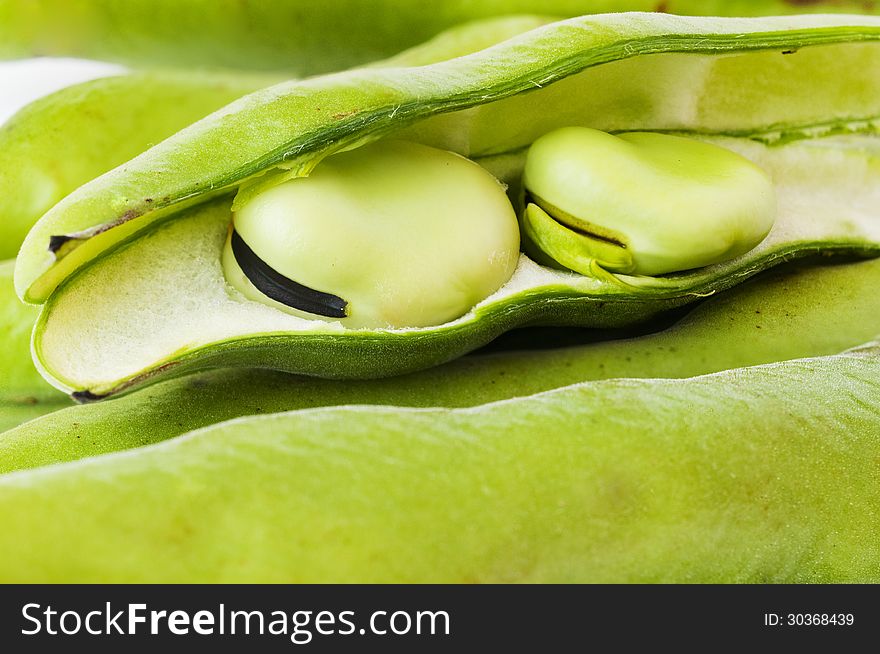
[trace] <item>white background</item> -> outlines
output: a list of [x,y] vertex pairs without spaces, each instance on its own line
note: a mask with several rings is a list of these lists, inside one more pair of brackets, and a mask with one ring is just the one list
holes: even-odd
[[44,58],[7,62],[0,62],[0,125],[17,111],[31,101],[67,86],[91,79],[112,75],[125,70],[119,65],[73,59]]

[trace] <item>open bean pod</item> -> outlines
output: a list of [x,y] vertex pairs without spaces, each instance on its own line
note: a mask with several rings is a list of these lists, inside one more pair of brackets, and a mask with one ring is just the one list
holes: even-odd
[[[880,116],[880,80],[866,73],[880,65],[880,21],[862,16],[747,19],[706,19],[640,14],[587,17],[551,24],[472,55],[421,67],[362,70],[284,84],[246,96],[73,193],[45,215],[28,236],[17,264],[16,286],[24,300],[45,303],[33,340],[37,361],[52,383],[87,400],[195,369],[241,365],[267,367],[330,377],[371,377],[395,374],[435,365],[481,345],[514,326],[529,324],[571,324],[602,327],[627,325],[725,289],[783,260],[819,253],[877,254],[880,250],[880,165],[874,132]],[[571,125],[611,131],[673,132],[738,153],[771,179],[778,210],[773,228],[761,244],[734,258],[686,271],[635,276],[604,269],[607,275],[584,275],[542,266],[523,254],[509,280],[462,316],[434,326],[350,328],[343,323],[294,315],[231,290],[221,262],[232,216],[264,193],[320,170],[322,159],[390,137],[440,148],[471,158],[508,185],[511,198],[518,199],[527,147],[544,134]]]

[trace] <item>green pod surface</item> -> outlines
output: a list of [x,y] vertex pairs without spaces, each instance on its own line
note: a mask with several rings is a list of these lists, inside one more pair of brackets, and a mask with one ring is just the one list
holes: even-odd
[[[31,230],[18,261],[15,283],[24,299],[49,300],[36,335],[40,363],[58,386],[87,398],[115,392],[148,380],[201,367],[262,365],[326,376],[351,377],[388,375],[433,365],[480,345],[512,326],[540,322],[610,326],[641,320],[659,311],[723,289],[783,259],[820,251],[877,252],[876,147],[871,137],[824,144],[807,138],[841,132],[873,131],[880,112],[880,92],[873,77],[862,74],[880,59],[880,24],[874,18],[825,16],[763,19],[693,19],[661,15],[625,14],[582,18],[546,26],[477,53],[430,66],[357,71],[281,85],[247,96],[69,195]],[[740,152],[770,173],[780,196],[780,219],[764,244],[738,259],[685,274],[647,280],[620,277],[622,284],[546,271],[525,258],[511,282],[459,321],[431,329],[369,332],[290,322],[253,303],[231,302],[213,261],[217,226],[229,221],[227,198],[238,189],[241,198],[312,169],[325,156],[388,135],[443,147],[474,158],[507,181],[516,182],[523,148],[545,131],[570,123],[605,129],[684,131]],[[171,259],[177,259],[177,278],[198,280],[181,304],[209,316],[216,329],[188,323],[144,279],[161,279]],[[127,289],[127,302],[109,292],[108,272],[115,264]],[[172,316],[182,328],[175,335],[137,309],[149,306],[151,317]],[[224,196],[202,210],[184,211],[187,206]],[[78,270],[93,263],[92,270],[53,290]],[[136,340],[126,328],[136,322],[147,327]],[[103,256],[126,241],[131,245],[115,258]],[[146,228],[168,218],[164,226],[144,236]],[[180,285],[165,277],[165,289]]]
[[268,2],[229,0],[42,0],[37,2],[0,0],[0,57],[64,55],[167,67],[215,67],[281,70],[296,74],[310,74],[337,70],[394,54],[450,27],[466,21],[517,13],[543,13],[564,17],[589,13],[623,11],[657,11],[701,15],[770,15],[815,12],[877,13],[877,8],[862,0],[819,0],[805,3],[782,0],[661,0],[443,0],[433,3],[429,12],[416,0],[275,0]]
[[865,582],[878,581],[880,528],[877,513],[880,346],[876,343],[844,354],[733,370],[685,380],[612,380],[580,384],[543,394],[464,410],[348,406],[232,420],[139,450],[0,476],[0,579],[7,582],[788,582]]
[[[776,268],[725,293],[708,298],[671,325],[654,325],[649,333],[603,332],[601,341],[591,332],[566,328],[536,328],[513,333],[495,343],[490,351],[478,352],[437,367],[403,376],[373,380],[331,380],[256,369],[220,370],[168,381],[104,402],[71,406],[0,435],[0,473],[74,460],[150,444],[235,417],[334,405],[363,404],[421,407],[466,407],[537,393],[580,382],[616,378],[682,378],[791,359],[836,354],[871,340],[880,333],[880,293],[880,259],[836,264],[798,264]],[[23,350],[17,365],[30,366],[30,356]]]

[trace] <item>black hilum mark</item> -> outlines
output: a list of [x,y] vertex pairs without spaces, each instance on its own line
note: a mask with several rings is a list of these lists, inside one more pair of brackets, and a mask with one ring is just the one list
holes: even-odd
[[287,306],[309,313],[326,317],[343,318],[347,316],[347,301],[335,295],[315,290],[292,280],[279,273],[256,255],[235,230],[232,231],[231,242],[233,254],[242,271],[258,290],[268,297]]

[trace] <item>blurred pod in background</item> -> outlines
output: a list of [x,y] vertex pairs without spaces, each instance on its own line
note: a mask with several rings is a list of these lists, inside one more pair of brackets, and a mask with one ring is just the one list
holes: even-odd
[[346,68],[389,56],[431,38],[443,30],[466,21],[504,15],[528,13],[562,17],[618,11],[654,11],[687,15],[754,16],[812,13],[880,13],[880,6],[861,0],[843,0],[808,2],[793,0],[549,0],[453,0],[430,3],[429,7],[417,0],[87,0],[0,0],[0,58],[39,56],[75,56],[143,66],[232,68],[282,71],[296,75],[318,74]]

